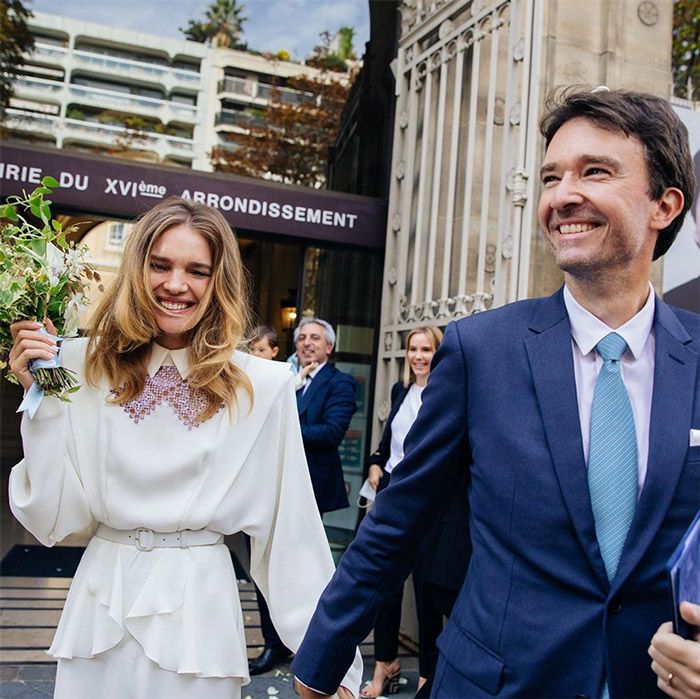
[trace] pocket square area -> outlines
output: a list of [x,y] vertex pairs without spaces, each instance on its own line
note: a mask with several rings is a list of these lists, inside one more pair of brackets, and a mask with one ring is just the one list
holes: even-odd
[[690,428],[689,445],[691,447],[696,446],[700,446],[700,429],[694,429]]

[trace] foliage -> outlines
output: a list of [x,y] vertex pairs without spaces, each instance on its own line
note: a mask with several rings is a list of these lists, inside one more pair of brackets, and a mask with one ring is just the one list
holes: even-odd
[[338,29],[338,50],[337,55],[344,61],[357,59],[354,51],[353,42],[355,32],[354,28],[345,26]]
[[[85,260],[87,247],[77,247],[68,241],[60,221],[52,218],[49,199],[45,199],[59,184],[53,177],[44,177],[40,186],[30,194],[8,197],[5,205],[0,207],[0,217],[5,221],[0,231],[2,246],[0,250],[0,369],[5,368],[12,343],[10,325],[19,320],[51,319],[60,335],[70,335],[76,333],[80,308],[86,302],[85,291],[89,280],[101,281],[99,276]],[[33,372],[37,381],[47,394],[62,397],[76,389],[75,381],[63,368]],[[38,224],[31,223],[31,216]],[[14,380],[10,373],[7,378]]]
[[306,59],[305,63],[310,66],[316,68],[336,72],[347,72],[348,68],[347,63],[339,54],[334,52],[331,48],[333,38],[329,31],[324,31],[319,36],[321,40],[320,44],[314,47],[311,56]]
[[679,97],[694,100],[700,100],[700,0],[674,0],[673,34],[672,43],[672,67],[674,87],[674,94]]
[[0,117],[4,115],[5,110],[8,106],[12,95],[12,84],[20,68],[24,62],[24,55],[34,49],[34,41],[27,25],[27,20],[33,16],[30,10],[24,7],[21,0],[0,0]]
[[252,122],[244,132],[228,134],[231,148],[219,146],[212,149],[211,160],[215,170],[319,188],[325,186],[328,150],[335,140],[339,126],[341,113],[349,91],[349,84],[331,80],[317,80],[300,76],[288,79],[288,87],[297,91],[297,102],[291,99],[292,95],[278,88],[274,89],[264,113],[265,125],[257,126]]
[[238,5],[238,0],[215,0],[207,7],[204,21],[189,20],[187,28],[181,30],[187,39],[203,43],[208,43],[214,46],[229,48],[245,48],[245,44],[241,44],[239,40],[242,33],[242,26],[246,19],[243,15],[245,5]]

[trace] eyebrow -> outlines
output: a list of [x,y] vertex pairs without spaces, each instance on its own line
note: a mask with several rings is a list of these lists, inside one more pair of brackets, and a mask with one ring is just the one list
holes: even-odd
[[[577,159],[577,162],[582,165],[599,164],[608,166],[611,169],[618,171],[621,169],[621,164],[619,160],[603,155],[584,155]],[[556,162],[551,162],[543,165],[540,170],[540,176],[556,170],[560,167]]]

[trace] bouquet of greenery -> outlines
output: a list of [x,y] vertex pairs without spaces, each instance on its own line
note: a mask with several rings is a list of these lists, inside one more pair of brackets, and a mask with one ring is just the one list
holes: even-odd
[[[0,206],[0,281],[0,370],[6,369],[12,342],[10,325],[19,320],[35,320],[42,322],[47,317],[53,322],[60,337],[76,335],[80,308],[86,302],[85,291],[89,280],[101,281],[99,276],[85,260],[87,247],[77,247],[65,237],[72,229],[64,230],[60,221],[52,218],[50,209],[51,201],[44,197],[60,184],[52,177],[44,177],[39,187],[29,194],[8,197],[4,206]],[[30,367],[38,391],[67,400],[69,394],[78,390],[79,386],[74,373],[64,367],[56,360],[32,360]],[[14,375],[9,371],[6,378],[16,383]]]

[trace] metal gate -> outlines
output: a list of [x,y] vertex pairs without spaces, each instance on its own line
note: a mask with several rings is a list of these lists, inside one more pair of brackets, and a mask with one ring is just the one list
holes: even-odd
[[542,0],[405,0],[401,7],[402,28],[396,65],[397,101],[385,265],[375,409],[375,442],[379,423],[388,417],[390,385],[397,379],[404,352],[401,340],[408,329],[425,324],[444,325],[451,320],[526,297],[536,176],[538,96]]

